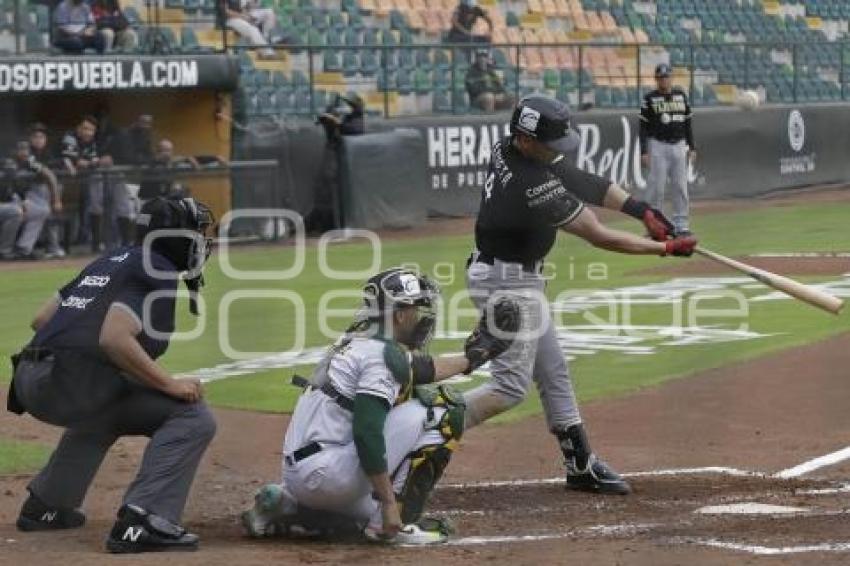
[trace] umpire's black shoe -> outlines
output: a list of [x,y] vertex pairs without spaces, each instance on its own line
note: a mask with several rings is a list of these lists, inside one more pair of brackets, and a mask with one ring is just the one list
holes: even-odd
[[164,518],[146,511],[134,505],[124,504],[118,512],[118,519],[114,525],[106,542],[106,547],[109,552],[122,554],[152,552],[179,551],[193,551],[197,550],[199,542],[198,536],[188,532],[182,527]]
[[58,530],[78,528],[84,525],[87,517],[80,511],[75,509],[60,509],[48,506],[31,492],[29,497],[23,505],[16,523],[18,530],[27,532],[36,531]]
[[586,467],[582,471],[576,467],[574,459],[570,459],[567,463],[566,487],[570,489],[602,494],[610,494],[625,495],[631,493],[631,488],[627,481],[605,463],[592,454],[588,460]]

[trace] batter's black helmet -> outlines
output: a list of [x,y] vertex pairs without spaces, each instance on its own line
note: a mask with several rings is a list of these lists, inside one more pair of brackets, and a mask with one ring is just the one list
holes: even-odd
[[580,136],[571,126],[571,113],[567,104],[550,97],[539,94],[533,94],[522,98],[517,104],[511,119],[510,128],[512,134],[522,133],[532,137],[543,143],[552,149],[562,153],[573,151],[579,146]]

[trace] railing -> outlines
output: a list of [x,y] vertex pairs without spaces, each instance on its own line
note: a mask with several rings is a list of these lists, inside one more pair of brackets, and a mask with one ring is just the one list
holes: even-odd
[[[653,69],[658,62],[669,62],[674,70],[673,82],[689,92],[693,106],[736,103],[736,89],[756,89],[762,103],[848,101],[846,62],[850,59],[850,42],[796,43],[739,43],[714,44],[677,43],[657,45],[611,43],[352,45],[276,45],[273,49],[285,53],[292,80],[284,87],[302,98],[287,114],[310,114],[322,109],[328,94],[347,90],[366,96],[369,109],[385,117],[422,114],[475,112],[467,100],[463,82],[475,50],[485,47],[495,56],[495,67],[503,79],[506,90],[514,99],[533,91],[543,91],[577,105],[604,107],[636,107],[644,93],[654,87]],[[414,108],[399,108],[398,97],[412,98]],[[233,48],[237,53],[259,48],[239,45]],[[264,86],[242,82],[248,90]],[[417,99],[431,97],[430,102]]]

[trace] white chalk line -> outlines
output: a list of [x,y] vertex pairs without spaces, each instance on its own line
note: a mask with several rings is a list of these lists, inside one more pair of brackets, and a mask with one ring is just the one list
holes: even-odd
[[850,551],[850,542],[824,543],[809,545],[789,546],[775,547],[760,545],[755,545],[712,538],[688,538],[683,538],[673,539],[671,542],[682,544],[696,544],[704,546],[729,550],[744,552],[756,555],[781,555],[818,552],[846,552]]
[[850,447],[846,447],[842,449],[810,460],[793,467],[783,470],[774,474],[774,477],[781,479],[793,479],[812,472],[821,468],[837,464],[845,460],[850,459]]
[[506,535],[472,536],[449,540],[447,544],[453,546],[485,545],[489,544],[533,542],[574,538],[584,535],[604,535],[608,536],[625,535],[633,535],[639,531],[658,527],[658,523],[598,525],[575,529],[564,532],[521,535]]
[[[625,473],[621,475],[626,478],[662,476],[693,475],[725,475],[735,477],[768,477],[763,473],[728,467],[710,466],[712,467],[702,467],[654,470]],[[465,489],[510,487],[556,485],[565,483],[565,476],[553,478],[533,479],[505,480],[438,484],[437,489]]]
[[806,489],[799,490],[795,493],[802,495],[828,495],[850,493],[850,483],[844,483],[836,487],[828,488]]

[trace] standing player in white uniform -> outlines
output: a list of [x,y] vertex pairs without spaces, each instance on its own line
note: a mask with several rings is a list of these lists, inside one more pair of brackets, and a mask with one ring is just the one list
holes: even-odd
[[252,509],[243,513],[242,522],[249,535],[257,537],[283,534],[296,524],[302,528],[325,527],[343,522],[362,530],[368,539],[407,544],[426,544],[446,541],[448,528],[440,521],[421,519],[426,500],[442,474],[464,429],[464,398],[446,385],[429,385],[453,375],[470,372],[507,349],[519,323],[519,307],[511,300],[494,301],[466,343],[464,356],[433,358],[420,352],[432,335],[435,323],[434,302],[439,296],[439,288],[426,277],[403,269],[390,269],[371,278],[365,288],[365,307],[355,323],[317,367],[292,416],[283,446],[283,482],[259,489]]

